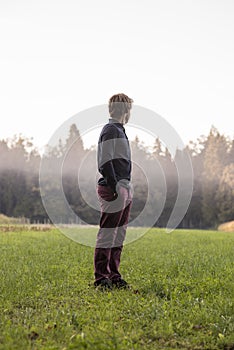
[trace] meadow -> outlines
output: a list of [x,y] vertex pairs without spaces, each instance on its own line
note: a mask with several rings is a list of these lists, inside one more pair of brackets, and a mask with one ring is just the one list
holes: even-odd
[[[46,231],[18,230],[17,227],[0,232],[0,350],[48,349],[52,350],[91,349],[109,350],[150,349],[219,349],[234,350],[234,310],[233,306],[234,290],[233,279],[234,245],[234,234],[215,231],[177,230],[169,234],[159,229],[152,229],[140,239],[124,247],[121,265],[122,276],[131,284],[130,290],[118,290],[106,291],[96,290],[93,286],[93,248],[77,244],[63,235],[56,228]],[[92,228],[95,234],[97,228]]]

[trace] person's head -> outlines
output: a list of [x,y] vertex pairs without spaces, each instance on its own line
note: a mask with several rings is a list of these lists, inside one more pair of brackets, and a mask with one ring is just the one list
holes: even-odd
[[130,111],[132,107],[133,100],[126,95],[122,93],[118,93],[120,94],[113,95],[109,100],[109,109],[110,117],[124,124],[126,124],[128,121],[130,117]]

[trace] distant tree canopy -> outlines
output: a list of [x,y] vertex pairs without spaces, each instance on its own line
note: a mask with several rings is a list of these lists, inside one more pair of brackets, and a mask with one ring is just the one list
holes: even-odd
[[[176,200],[178,188],[178,178],[175,162],[183,156],[183,152],[189,152],[192,162],[194,174],[194,185],[192,199],[187,212],[179,226],[185,228],[214,228],[222,222],[234,220],[234,141],[220,134],[216,128],[212,127],[208,136],[199,138],[196,142],[192,142],[183,150],[177,150],[174,159],[166,148],[157,137],[151,152],[137,137],[131,143],[133,166],[132,178],[134,186],[134,197],[130,220],[135,219],[135,224],[148,226],[149,222],[147,216],[143,222],[138,217],[146,203],[149,190],[151,193],[151,202],[148,211],[149,217],[156,210],[157,204],[165,200],[164,208],[154,226],[165,227]],[[33,222],[46,222],[50,220],[43,206],[40,193],[39,180],[39,172],[41,157],[31,140],[20,135],[10,139],[0,141],[0,213],[13,217],[27,217]],[[98,224],[100,212],[92,208],[87,204],[81,193],[78,182],[78,172],[81,166],[82,170],[79,180],[85,190],[90,202],[94,201],[96,194],[90,186],[91,181],[97,172],[96,155],[96,149],[85,149],[77,126],[73,124],[65,141],[59,140],[57,147],[46,147],[45,160],[48,164],[47,190],[53,192],[57,215],[57,221],[63,223],[71,223],[72,219],[68,214],[63,212],[59,198],[56,202],[56,185],[53,180],[53,174],[60,170],[58,166],[62,160],[62,183],[64,194],[71,208],[84,221],[91,224]],[[166,197],[161,184],[158,180],[163,173],[165,177]],[[144,169],[148,169],[148,173],[151,178],[145,178]],[[153,184],[153,188],[148,188],[148,181]]]

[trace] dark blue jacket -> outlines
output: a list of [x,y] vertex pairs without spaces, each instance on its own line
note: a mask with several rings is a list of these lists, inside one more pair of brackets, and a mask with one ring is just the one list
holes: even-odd
[[101,132],[98,143],[98,169],[102,176],[98,181],[98,184],[106,186],[108,185],[112,188],[113,192],[116,192],[116,184],[121,180],[127,180],[122,182],[127,184],[131,179],[131,154],[129,142],[124,129],[123,125],[116,120],[112,119],[109,119],[109,123],[104,126]]

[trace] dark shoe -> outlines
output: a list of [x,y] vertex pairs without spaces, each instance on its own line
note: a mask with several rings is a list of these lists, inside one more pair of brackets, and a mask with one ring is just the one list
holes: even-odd
[[94,286],[97,287],[101,288],[102,289],[112,289],[112,283],[110,279],[106,278],[95,282],[94,281]]
[[120,289],[125,289],[129,288],[129,287],[128,283],[124,280],[120,278],[121,279],[112,280],[112,285],[117,288]]

